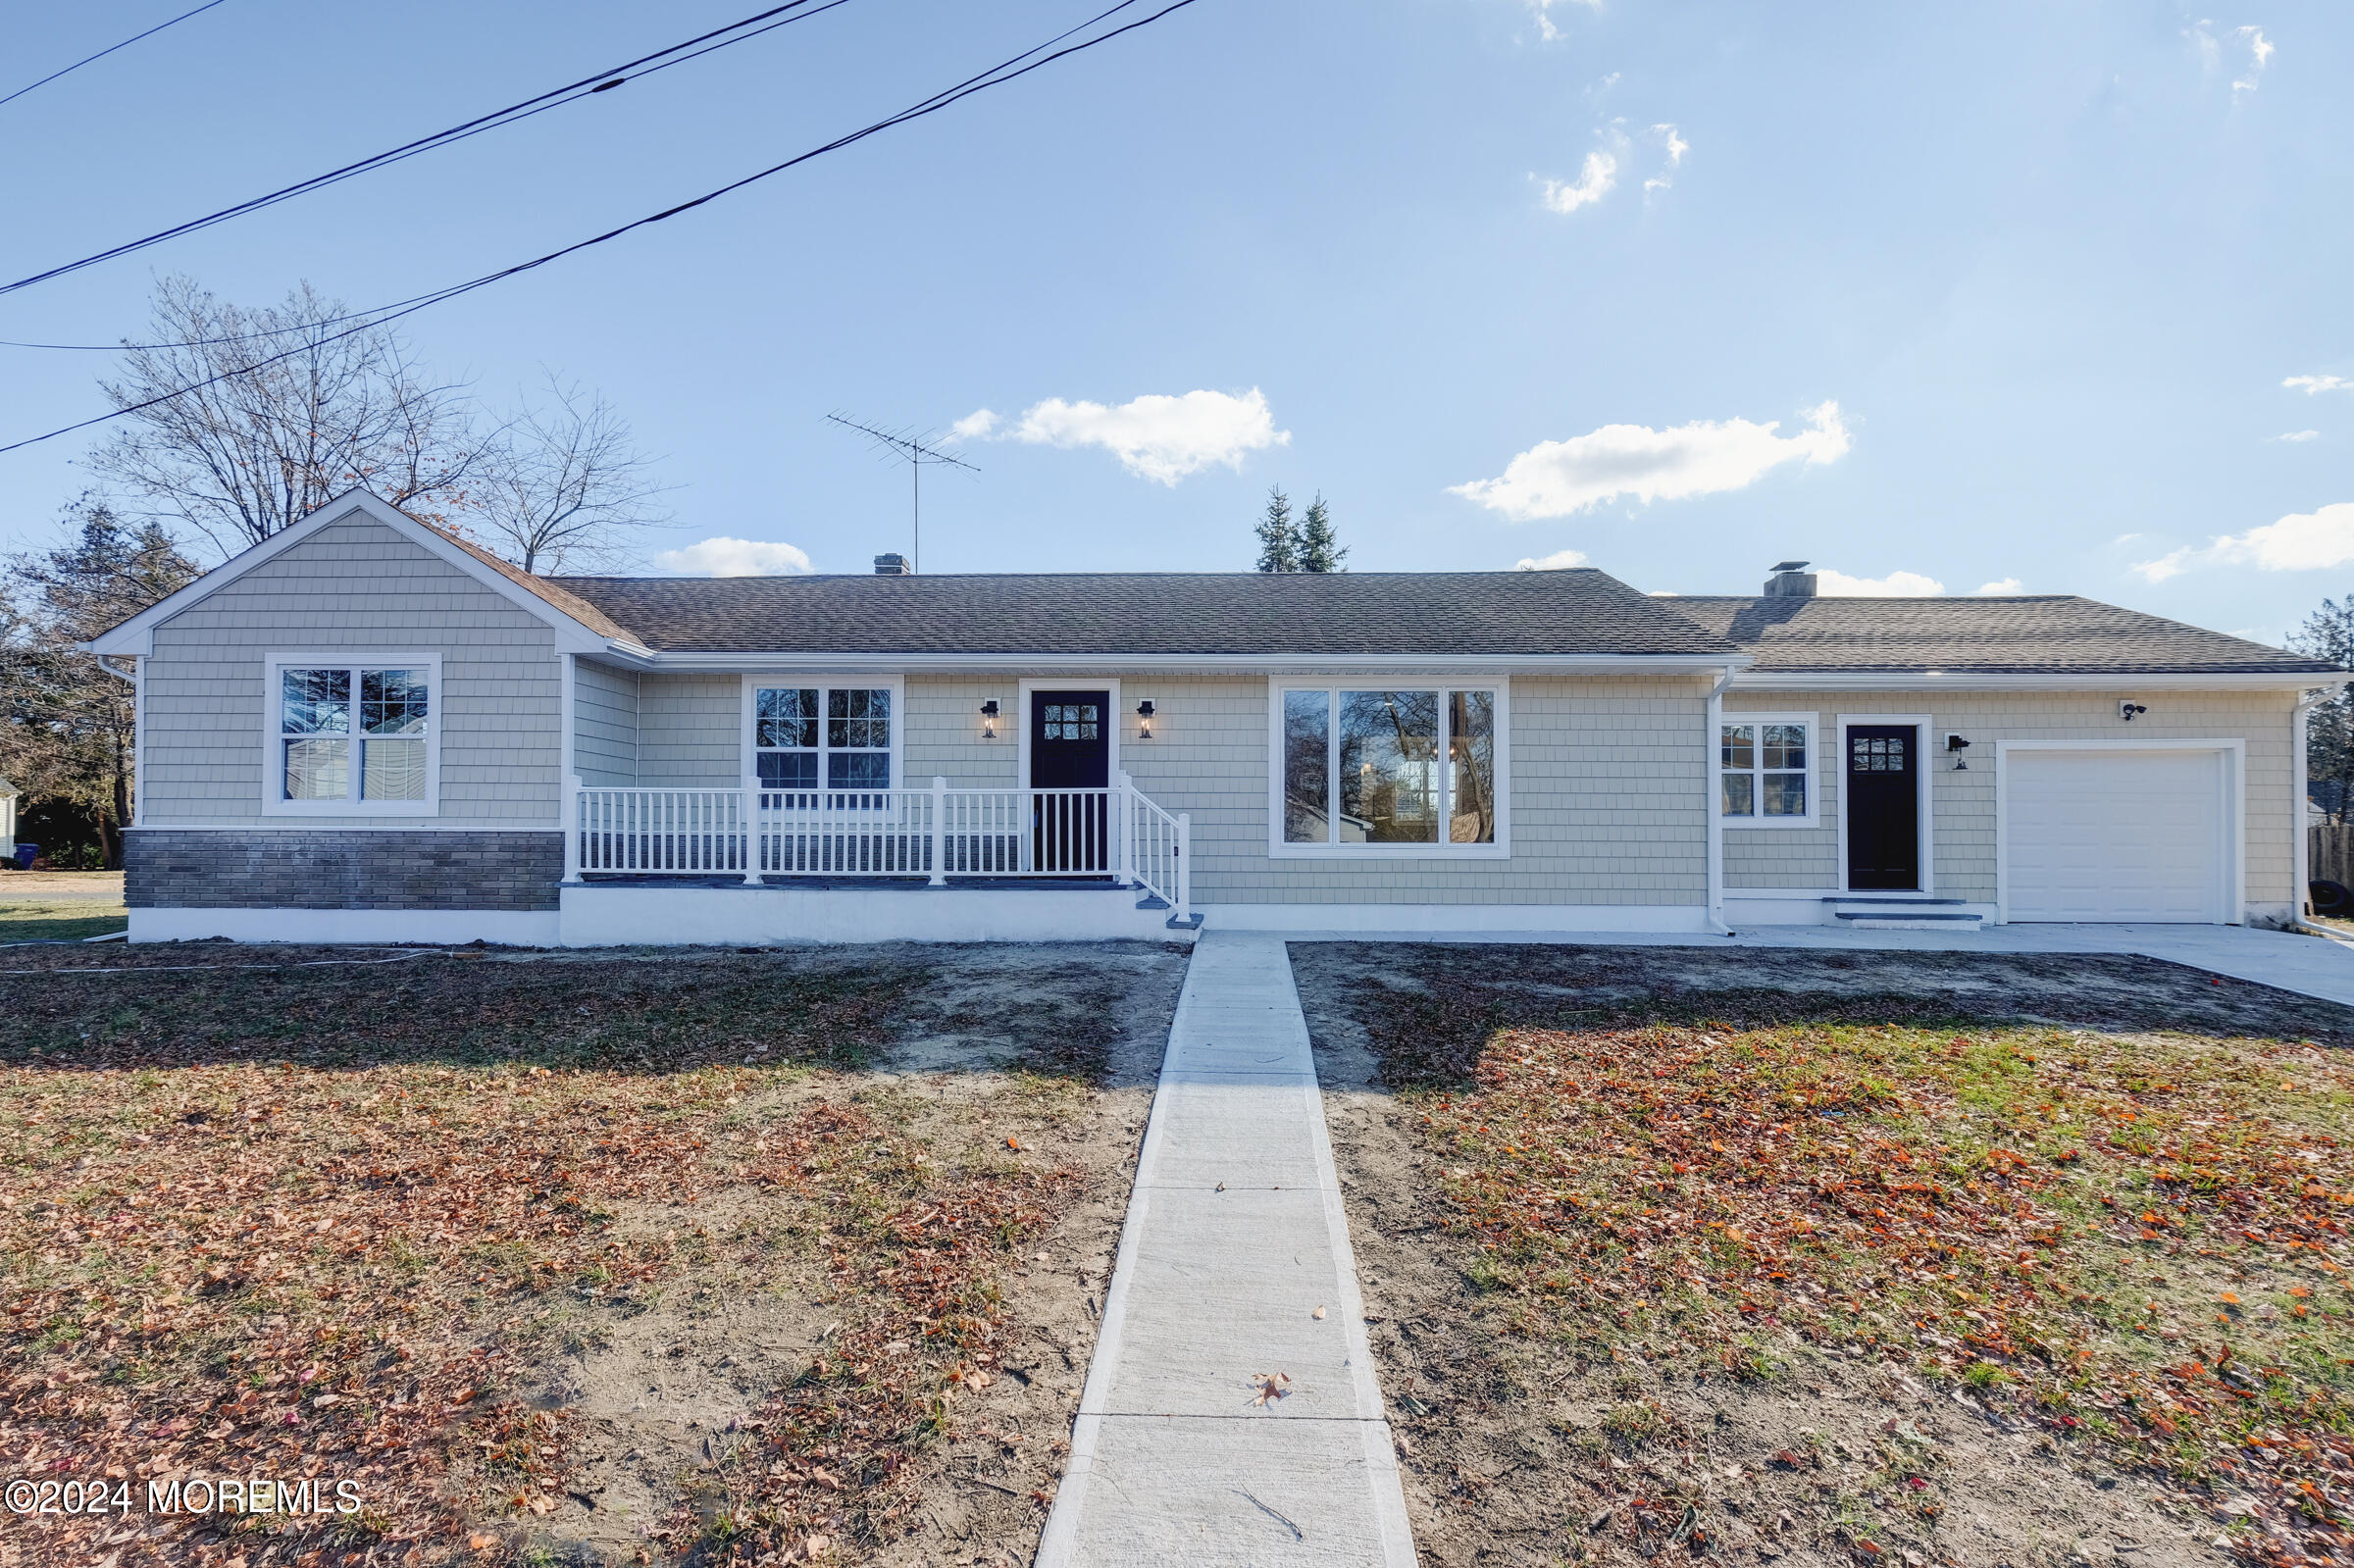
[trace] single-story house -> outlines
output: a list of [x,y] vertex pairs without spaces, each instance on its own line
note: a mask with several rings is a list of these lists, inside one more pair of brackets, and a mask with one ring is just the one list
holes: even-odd
[[20,790],[6,779],[0,779],[0,859],[6,859],[12,854],[16,840],[17,814]]
[[2302,907],[2303,715],[2346,672],[2281,650],[2073,596],[1822,599],[1795,562],[1752,597],[1650,596],[1597,570],[1505,573],[911,575],[885,556],[876,575],[707,580],[534,577],[362,492],[342,497],[88,644],[137,682],[137,806],[126,847],[131,937],[562,943],[1183,936],[1195,929],[1714,932],[1767,923],[2290,922]]

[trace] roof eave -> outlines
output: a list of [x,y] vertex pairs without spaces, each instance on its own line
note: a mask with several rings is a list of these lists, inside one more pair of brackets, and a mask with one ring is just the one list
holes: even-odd
[[1802,691],[1968,689],[2005,691],[2139,689],[2264,689],[2296,690],[2345,685],[2354,676],[2348,672],[2159,672],[2135,670],[2046,672],[1761,670],[1754,667],[1736,674],[1731,686],[1736,690],[1798,690]]
[[605,653],[611,662],[642,671],[690,673],[836,672],[896,671],[909,673],[1011,670],[1036,673],[1300,674],[1396,671],[1403,673],[1612,673],[1621,675],[1713,673],[1747,667],[1752,656],[1736,652],[1536,655],[1508,653],[1296,655],[1275,653],[1208,654],[1171,653],[897,653],[881,651],[857,653],[737,652],[690,650],[651,651],[609,641]]

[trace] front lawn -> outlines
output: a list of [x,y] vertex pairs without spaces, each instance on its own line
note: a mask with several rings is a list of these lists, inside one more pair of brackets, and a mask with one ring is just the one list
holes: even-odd
[[76,940],[124,931],[128,926],[127,913],[120,904],[87,899],[44,899],[35,894],[13,898],[5,884],[0,884],[0,944],[38,941]]
[[[1156,1054],[1184,960],[1160,948],[902,949],[603,957],[250,949],[213,942],[166,948],[17,949],[54,972],[20,978],[0,1024],[0,1112],[14,1131],[0,1166],[0,1471],[128,1486],[133,1506],[93,1519],[13,1521],[6,1543],[24,1563],[536,1560],[888,1560],[953,1541],[1027,1553],[1054,1484],[1150,1083],[1136,1057]],[[351,1479],[364,1505],[351,1514],[168,1517],[147,1512],[145,1483],[230,1476]]]
[[2354,1493],[2354,1013],[2148,961],[1508,948],[1366,951],[1295,948],[1331,1083],[1345,1091],[1334,1116],[1385,1374],[1413,1453],[1418,1537],[1435,1561],[1552,1562],[1558,1535],[1592,1552],[1723,1549],[1881,1560],[2025,1561],[2124,1549],[2149,1562],[2199,1561],[2217,1538],[2263,1561],[2339,1560]]

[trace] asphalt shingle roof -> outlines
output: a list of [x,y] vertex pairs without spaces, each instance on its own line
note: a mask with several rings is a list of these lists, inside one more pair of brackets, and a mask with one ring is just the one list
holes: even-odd
[[2074,595],[2006,597],[1896,598],[1693,596],[1664,600],[1704,629],[1753,653],[1760,672],[1858,672],[2234,674],[2334,672],[2334,666],[2262,644]]
[[1291,575],[1229,574],[1058,574],[674,579],[562,578],[543,580],[655,651],[869,654],[1440,656],[1452,655],[1706,654],[1732,651],[1721,634],[1704,631],[1663,600],[1645,595],[1598,570],[1551,572]]

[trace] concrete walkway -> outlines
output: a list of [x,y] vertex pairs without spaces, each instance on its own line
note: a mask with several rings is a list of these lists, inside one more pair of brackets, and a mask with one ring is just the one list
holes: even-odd
[[[1413,1568],[1414,1557],[1392,1439],[1377,1387],[1306,1030],[1281,936],[1205,932],[1195,949],[1156,1091],[1067,1467],[1036,1559],[1041,1568],[1168,1565],[1190,1568],[1267,1568],[1272,1565]],[[1284,1391],[1267,1399],[1264,1378]]]
[[1753,927],[1728,937],[1695,934],[1606,932],[1476,932],[1436,935],[1406,932],[1305,932],[1287,934],[1290,941],[1405,941],[1704,946],[1796,947],[1857,951],[1942,951],[2055,954],[2075,953],[2140,954],[2354,1007],[2354,943],[2307,935],[2224,926],[2148,924],[2089,925],[2026,924],[1989,927],[1980,932],[1861,931],[1825,926]]

